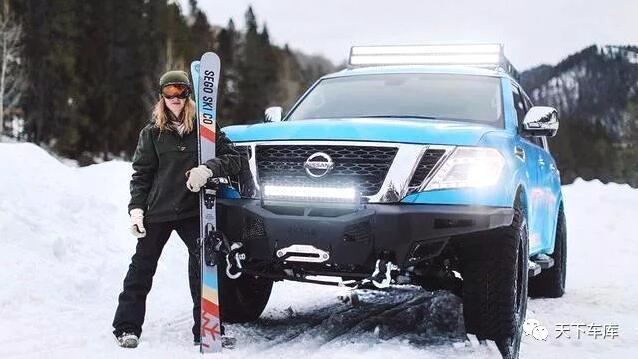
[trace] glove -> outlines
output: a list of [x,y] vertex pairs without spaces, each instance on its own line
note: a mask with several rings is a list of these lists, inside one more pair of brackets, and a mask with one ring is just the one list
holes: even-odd
[[188,178],[186,184],[188,189],[193,192],[199,192],[200,188],[204,186],[209,178],[212,177],[213,173],[206,165],[200,165],[197,167],[195,167],[188,171],[186,174]]
[[131,228],[130,229],[131,233],[136,237],[139,238],[145,237],[146,233],[143,223],[144,213],[143,209],[135,208],[130,211]]

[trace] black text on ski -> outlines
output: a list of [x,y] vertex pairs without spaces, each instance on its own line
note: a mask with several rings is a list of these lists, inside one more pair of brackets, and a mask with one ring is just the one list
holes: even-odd
[[207,70],[204,72],[203,83],[203,92],[212,95],[210,96],[202,96],[203,103],[202,104],[203,113],[202,114],[203,119],[202,120],[205,124],[212,125],[214,120],[214,104],[213,106],[214,98],[213,96],[215,91],[214,86],[215,73],[211,70]]

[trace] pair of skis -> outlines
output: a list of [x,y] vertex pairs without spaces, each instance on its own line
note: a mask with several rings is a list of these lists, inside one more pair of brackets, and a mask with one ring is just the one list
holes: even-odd
[[[216,211],[215,207],[217,191],[216,184],[209,182],[200,192],[201,291],[201,325],[200,330],[201,336],[200,353],[219,353],[222,349],[222,324],[220,318],[220,309],[218,275],[218,252],[221,239],[216,227]],[[198,160],[201,165],[216,156],[216,107],[221,64],[218,56],[210,51],[202,56],[201,60],[192,62],[191,66],[194,94],[197,102],[198,138]]]

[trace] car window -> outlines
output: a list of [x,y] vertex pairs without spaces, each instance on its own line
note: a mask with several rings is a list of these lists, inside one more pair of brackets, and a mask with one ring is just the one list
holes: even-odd
[[503,123],[502,106],[501,78],[495,77],[449,74],[398,73],[396,74],[378,74],[347,76],[322,80],[306,95],[287,117],[288,121],[320,119],[366,118],[387,118],[411,120],[417,118],[428,120],[452,120],[479,123],[502,127]]
[[524,93],[523,94],[524,102],[526,111],[529,111],[530,108],[534,106],[533,105],[531,101],[528,96]]
[[[549,152],[548,145],[546,137],[533,137],[528,139],[530,140],[530,141],[543,148],[547,151]],[[524,103],[525,107],[525,112],[529,111],[533,105],[530,99],[525,92],[521,91],[522,93]]]
[[[522,123],[525,115],[531,106],[531,102],[525,95],[524,97],[518,87],[513,82],[512,87],[514,104],[517,114],[519,128],[522,128]],[[543,148],[543,142],[542,137],[525,136],[526,139],[531,142],[538,146]]]
[[520,127],[523,121],[524,117],[526,113],[523,97],[521,95],[517,87],[513,85],[512,90],[513,88],[513,94],[514,106],[516,110],[519,127]]

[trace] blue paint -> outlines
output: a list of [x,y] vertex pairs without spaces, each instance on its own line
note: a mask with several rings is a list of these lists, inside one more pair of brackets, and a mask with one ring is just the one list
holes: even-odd
[[322,119],[235,126],[224,127],[224,131],[233,142],[256,141],[289,140],[324,140],[328,141],[342,140],[411,143],[422,144],[442,144],[475,145],[484,134],[497,128],[486,125],[436,120],[414,119],[382,119],[359,118],[355,119]]
[[[546,149],[519,134],[517,113],[515,109],[512,91],[516,82],[505,73],[493,70],[461,67],[409,66],[380,66],[368,68],[351,69],[324,76],[323,78],[392,73],[445,73],[497,77],[501,78],[502,100],[504,108],[504,128],[472,123],[419,119],[387,119],[367,118],[321,119],[225,127],[224,131],[235,142],[304,140],[309,141],[358,141],[491,147],[497,149],[504,159],[505,163],[497,183],[487,188],[468,188],[433,190],[408,195],[401,202],[416,204],[445,204],[513,207],[518,190],[523,193],[530,238],[530,254],[552,253],[554,244],[558,211],[562,198],[560,180],[554,159]],[[517,147],[525,151],[525,160],[521,159],[514,154]],[[314,87],[316,83],[300,98],[300,102]],[[230,191],[228,195],[239,196]]]

